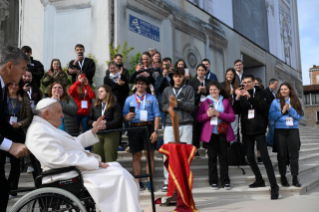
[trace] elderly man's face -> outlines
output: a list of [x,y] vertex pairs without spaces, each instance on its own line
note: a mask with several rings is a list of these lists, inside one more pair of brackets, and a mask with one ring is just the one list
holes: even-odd
[[59,128],[61,125],[62,124],[61,119],[62,118],[64,117],[62,110],[61,104],[58,102],[52,105],[50,110],[48,110],[47,121],[57,128]]

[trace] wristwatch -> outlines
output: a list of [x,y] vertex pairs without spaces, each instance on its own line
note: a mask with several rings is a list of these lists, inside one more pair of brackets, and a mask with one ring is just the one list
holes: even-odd
[[158,135],[159,130],[154,130],[154,133],[155,131]]

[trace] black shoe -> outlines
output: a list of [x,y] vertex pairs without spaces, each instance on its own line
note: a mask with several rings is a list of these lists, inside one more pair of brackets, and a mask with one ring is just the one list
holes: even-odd
[[144,184],[141,182],[139,182],[140,187],[140,191],[146,190],[145,189]]
[[271,194],[271,200],[273,200],[278,199],[279,195],[279,187],[277,184],[273,186],[271,186],[271,192],[270,190]]
[[261,157],[257,157],[257,160],[258,164],[263,164],[262,158]]
[[301,187],[303,185],[301,185],[297,176],[293,176],[292,182],[293,186],[297,187]]
[[286,176],[281,176],[281,185],[284,187],[290,187],[290,185],[287,180]]
[[216,190],[220,189],[219,188],[217,184],[213,184],[209,187],[211,187],[211,189]]
[[250,187],[251,188],[265,187],[265,183],[264,180],[260,180],[262,181],[256,181],[248,186]]

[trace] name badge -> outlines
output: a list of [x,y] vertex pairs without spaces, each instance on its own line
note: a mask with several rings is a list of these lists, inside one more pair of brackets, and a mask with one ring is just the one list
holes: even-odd
[[291,117],[287,117],[286,120],[286,126],[293,126],[293,118]]
[[214,126],[218,125],[218,118],[216,117],[211,117],[210,125],[214,125]]
[[140,121],[142,121],[146,122],[148,119],[148,111],[146,110],[140,110]]
[[31,109],[33,109],[35,105],[35,104],[34,100],[30,100]]
[[254,119],[255,115],[255,110],[253,109],[249,110],[248,111],[248,119]]
[[200,101],[201,102],[202,102],[206,100],[206,96],[202,95],[201,94]]
[[19,122],[17,121],[18,119],[17,118],[19,117],[12,116],[10,116],[10,121],[9,122],[12,126],[14,121],[15,123]]
[[82,100],[81,103],[81,108],[84,109],[88,109],[88,101],[86,100]]

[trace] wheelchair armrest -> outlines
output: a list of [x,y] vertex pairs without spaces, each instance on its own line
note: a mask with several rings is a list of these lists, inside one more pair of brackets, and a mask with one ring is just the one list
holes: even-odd
[[53,169],[46,171],[42,172],[35,180],[35,187],[37,188],[41,187],[42,183],[42,178],[48,176],[64,173],[72,171],[76,171],[78,173],[81,180],[82,185],[83,184],[83,180],[82,175],[79,169],[78,169],[74,166],[70,166],[72,167],[67,167],[55,169]]

